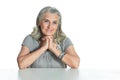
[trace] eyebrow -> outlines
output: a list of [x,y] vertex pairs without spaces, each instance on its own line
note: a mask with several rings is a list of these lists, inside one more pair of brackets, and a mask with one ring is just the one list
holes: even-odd
[[[44,16],[42,20],[46,20],[45,19],[49,20],[49,19],[45,17]],[[57,21],[57,19],[53,20],[56,21]]]

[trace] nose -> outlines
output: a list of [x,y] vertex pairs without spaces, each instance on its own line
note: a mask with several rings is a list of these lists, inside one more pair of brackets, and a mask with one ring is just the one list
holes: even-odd
[[49,22],[48,28],[51,28],[52,26],[51,22],[50,24]]

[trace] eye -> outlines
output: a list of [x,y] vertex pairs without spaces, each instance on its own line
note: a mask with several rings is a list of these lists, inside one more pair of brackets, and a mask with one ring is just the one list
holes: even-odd
[[55,22],[54,20],[53,24],[57,24],[56,20]]
[[44,22],[50,22],[48,20],[44,20]]

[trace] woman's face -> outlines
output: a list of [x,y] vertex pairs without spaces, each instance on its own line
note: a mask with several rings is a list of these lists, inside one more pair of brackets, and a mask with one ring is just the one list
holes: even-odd
[[57,30],[59,22],[59,16],[55,13],[50,13],[48,12],[44,14],[42,18],[42,19],[39,24],[41,27],[42,34],[45,36],[53,36]]

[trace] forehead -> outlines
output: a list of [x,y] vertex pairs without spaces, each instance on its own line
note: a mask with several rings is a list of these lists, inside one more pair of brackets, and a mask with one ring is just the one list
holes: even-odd
[[54,20],[58,20],[59,19],[59,15],[58,17],[57,13],[50,13],[48,12],[43,15],[43,19],[47,19]]

